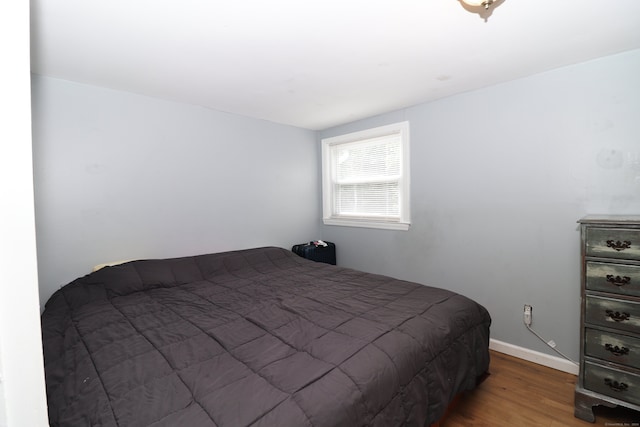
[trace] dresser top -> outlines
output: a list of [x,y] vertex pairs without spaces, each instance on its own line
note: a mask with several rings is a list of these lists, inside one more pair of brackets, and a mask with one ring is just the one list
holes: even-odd
[[623,224],[640,223],[640,215],[587,215],[579,220],[578,223],[588,224],[592,223],[617,224]]

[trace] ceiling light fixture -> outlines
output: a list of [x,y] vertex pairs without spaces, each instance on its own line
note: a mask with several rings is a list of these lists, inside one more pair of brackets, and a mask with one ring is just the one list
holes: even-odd
[[486,22],[496,8],[500,6],[506,0],[459,0],[462,7],[469,12],[473,13],[477,13]]
[[464,3],[472,7],[478,7],[482,6],[486,10],[488,10],[491,5],[492,5],[494,1],[492,0],[460,0]]

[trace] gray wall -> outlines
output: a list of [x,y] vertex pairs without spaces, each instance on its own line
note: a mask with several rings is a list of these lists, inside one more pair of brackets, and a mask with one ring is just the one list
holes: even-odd
[[37,240],[41,304],[60,286],[88,272],[93,265],[109,261],[134,258],[171,257],[268,245],[288,247],[295,243],[319,236],[321,214],[315,132],[122,92],[45,77],[32,76],[33,138]]
[[640,51],[632,51],[390,113],[323,131],[318,137],[328,137],[403,120],[410,120],[411,144],[412,227],[406,232],[327,226],[323,227],[323,239],[337,243],[339,264],[371,272],[380,273],[455,290],[476,299],[488,308],[493,318],[492,337],[498,340],[556,355],[524,328],[522,320],[523,304],[533,304],[533,327],[546,338],[555,340],[559,350],[574,358],[578,357],[579,325],[579,235],[576,221],[586,213],[640,214]]
[[[551,354],[522,324],[522,304],[533,304],[533,327],[573,358],[578,358],[579,316],[579,239],[576,220],[587,213],[640,213],[640,51],[633,51],[424,104],[317,133],[171,102],[48,78],[33,76],[33,124],[38,260],[42,303],[59,286],[88,271],[95,264],[116,259],[177,256],[265,245],[286,246],[318,236],[338,244],[338,264],[460,291],[486,305],[493,317],[492,338]],[[411,125],[412,225],[408,232],[321,226],[319,138],[409,119]]]

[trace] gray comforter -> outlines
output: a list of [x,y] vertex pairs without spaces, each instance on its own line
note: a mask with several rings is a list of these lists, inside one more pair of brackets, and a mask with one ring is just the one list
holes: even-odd
[[310,261],[281,248],[262,248],[173,259],[136,261],[103,269],[78,279],[53,294],[42,316],[47,393],[51,426],[278,426],[424,426],[438,420],[455,394],[474,388],[477,380],[488,368],[489,314],[482,306],[454,292]]

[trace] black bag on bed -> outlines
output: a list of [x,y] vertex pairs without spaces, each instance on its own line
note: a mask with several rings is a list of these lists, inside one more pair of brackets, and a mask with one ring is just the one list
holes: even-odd
[[302,257],[313,261],[336,265],[336,253],[335,244],[330,242],[316,241],[312,241],[307,244],[297,244],[292,247],[292,252],[293,252]]

